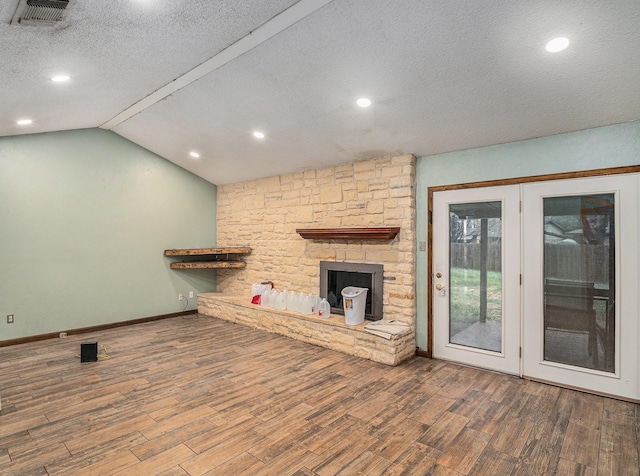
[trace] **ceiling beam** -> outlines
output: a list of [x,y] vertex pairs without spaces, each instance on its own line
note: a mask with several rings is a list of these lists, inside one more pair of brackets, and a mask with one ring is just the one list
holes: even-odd
[[142,111],[188,85],[214,71],[293,25],[328,4],[334,0],[302,0],[285,10],[208,60],[204,62],[130,106],[98,127],[110,130]]

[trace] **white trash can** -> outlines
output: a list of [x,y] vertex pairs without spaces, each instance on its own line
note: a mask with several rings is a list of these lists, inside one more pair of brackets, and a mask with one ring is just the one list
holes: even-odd
[[365,309],[366,307],[367,288],[348,286],[341,291],[343,298],[343,304],[346,324],[351,325],[358,325],[364,322]]

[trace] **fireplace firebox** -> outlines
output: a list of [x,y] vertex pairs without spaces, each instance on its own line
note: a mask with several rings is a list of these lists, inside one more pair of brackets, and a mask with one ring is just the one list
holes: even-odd
[[368,288],[365,312],[365,320],[380,320],[383,316],[383,265],[362,263],[338,262],[320,261],[320,296],[325,297],[331,306],[331,313],[344,315],[343,302],[341,291],[348,286]]

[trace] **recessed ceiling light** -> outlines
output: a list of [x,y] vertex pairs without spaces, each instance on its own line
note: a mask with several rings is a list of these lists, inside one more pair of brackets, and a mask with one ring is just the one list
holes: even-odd
[[20,119],[22,120],[18,120],[17,123],[19,125],[28,125],[32,124],[33,121],[30,119]]
[[565,37],[559,37],[551,39],[546,45],[545,48],[547,51],[552,53],[559,52],[567,48],[569,44],[569,39]]
[[200,154],[194,151],[191,151],[189,155],[194,158],[199,158],[200,156]]
[[265,136],[265,134],[259,131],[254,131],[253,134],[254,137],[259,139],[263,139]]
[[54,82],[64,82],[69,80],[70,78],[69,76],[65,75],[58,75],[53,77],[50,79]]
[[371,104],[371,100],[367,98],[363,97],[358,99],[357,99],[356,103],[359,107],[366,108],[370,106]]

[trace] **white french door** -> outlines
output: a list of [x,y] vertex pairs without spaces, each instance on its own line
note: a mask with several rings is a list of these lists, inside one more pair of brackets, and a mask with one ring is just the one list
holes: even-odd
[[523,187],[523,257],[524,311],[523,374],[528,377],[601,393],[634,399],[640,398],[638,383],[638,350],[639,336],[638,315],[638,196],[639,174],[626,174],[528,184]]
[[432,221],[433,225],[433,357],[474,365],[511,374],[519,374],[520,320],[520,250],[519,187],[515,185],[434,192]]
[[640,400],[640,323],[639,194],[640,174],[622,174],[513,185],[433,192],[432,217],[432,341],[434,357],[495,370],[562,385],[636,400]]

